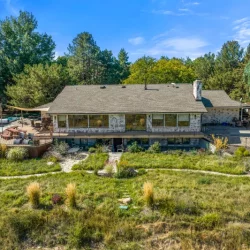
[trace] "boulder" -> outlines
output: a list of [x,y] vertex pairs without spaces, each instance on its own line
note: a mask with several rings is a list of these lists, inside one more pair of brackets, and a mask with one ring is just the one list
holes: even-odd
[[118,199],[119,202],[123,204],[127,204],[126,205],[132,202],[132,199],[130,197],[126,198]]

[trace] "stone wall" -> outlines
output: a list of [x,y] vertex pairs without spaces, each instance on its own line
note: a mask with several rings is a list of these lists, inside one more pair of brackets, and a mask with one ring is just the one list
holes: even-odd
[[221,124],[222,123],[232,123],[232,120],[235,118],[239,119],[239,108],[207,108],[207,110],[208,112],[203,114],[202,117],[202,124],[211,123]]
[[190,114],[190,126],[188,127],[153,127],[152,124],[152,115],[147,115],[147,131],[150,132],[200,132],[201,130],[201,114]]

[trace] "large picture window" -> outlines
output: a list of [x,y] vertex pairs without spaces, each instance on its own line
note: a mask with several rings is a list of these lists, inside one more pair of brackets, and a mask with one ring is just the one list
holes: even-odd
[[146,130],[146,115],[140,114],[136,115],[127,115],[125,116],[126,122],[126,130],[131,131],[139,131]]
[[61,128],[66,128],[66,115],[58,115],[58,127]]
[[176,127],[177,125],[177,115],[175,114],[165,114],[165,126],[168,127]]
[[87,128],[88,126],[88,116],[86,115],[68,115],[68,120],[70,129],[71,128]]
[[109,126],[109,116],[107,115],[90,115],[89,118],[89,127],[92,128],[108,128]]
[[164,125],[164,115],[162,114],[153,114],[152,119],[152,126],[155,127],[163,127]]
[[181,127],[186,127],[190,125],[190,118],[189,114],[179,114],[178,117],[178,126]]

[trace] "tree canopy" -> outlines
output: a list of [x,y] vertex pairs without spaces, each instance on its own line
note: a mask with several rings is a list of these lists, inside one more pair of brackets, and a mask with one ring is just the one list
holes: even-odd
[[42,34],[37,32],[36,30],[38,26],[37,22],[35,18],[31,13],[20,11],[19,16],[15,17],[11,16],[0,22],[0,89],[2,96],[4,88],[8,84],[13,84],[13,77],[17,74],[22,72],[26,64],[31,65],[41,63],[43,64],[51,62],[54,56],[55,43],[53,42],[52,37],[46,34]]

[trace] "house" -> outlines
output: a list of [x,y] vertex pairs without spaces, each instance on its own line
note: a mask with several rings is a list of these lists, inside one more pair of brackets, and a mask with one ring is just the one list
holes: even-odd
[[90,146],[99,141],[109,143],[115,151],[118,145],[124,145],[125,147],[136,140],[141,145],[147,147],[157,141],[159,141],[163,147],[183,146],[188,147],[198,147],[204,136],[202,132],[202,125],[211,123],[230,124],[239,119],[239,112],[241,104],[230,99],[228,95],[222,90],[202,90],[202,82],[198,80],[191,84],[154,84],[145,86],[141,84],[121,85],[108,85],[104,86],[96,85],[66,86],[50,106],[48,113],[53,117],[53,138],[62,140],[66,140],[69,144],[85,146]]

